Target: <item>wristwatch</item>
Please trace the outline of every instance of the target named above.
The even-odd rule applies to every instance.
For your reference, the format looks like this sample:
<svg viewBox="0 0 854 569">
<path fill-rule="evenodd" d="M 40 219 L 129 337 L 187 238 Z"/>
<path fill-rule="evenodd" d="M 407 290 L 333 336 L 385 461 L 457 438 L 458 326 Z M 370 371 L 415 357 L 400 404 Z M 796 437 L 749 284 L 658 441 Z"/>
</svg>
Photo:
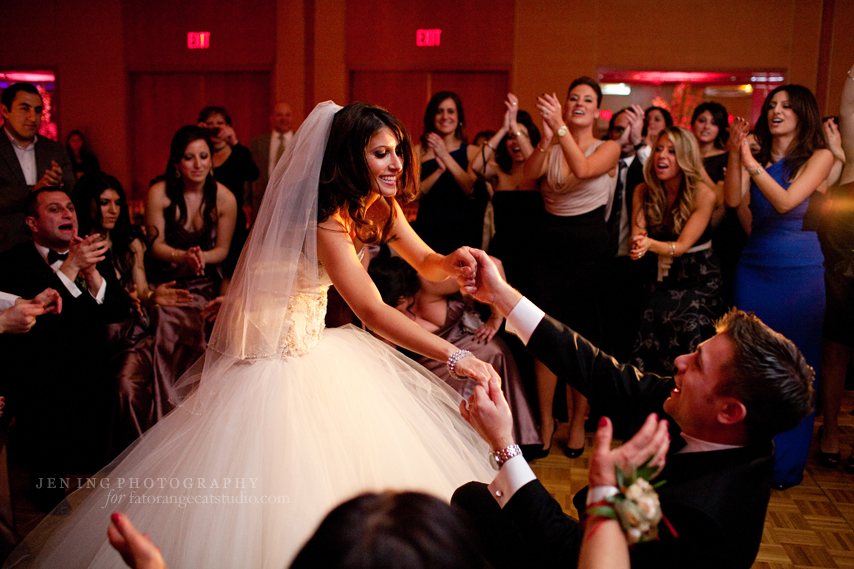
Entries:
<svg viewBox="0 0 854 569">
<path fill-rule="evenodd" d="M 634 150 L 636 151 L 643 147 L 646 144 L 642 141 L 637 144 L 633 146 Z"/>
<path fill-rule="evenodd" d="M 566 125 L 564 125 L 557 130 L 557 134 L 559 137 L 563 137 L 568 133 L 568 129 Z"/>
<path fill-rule="evenodd" d="M 489 453 L 490 462 L 493 466 L 495 470 L 499 470 L 501 466 L 511 458 L 518 455 L 522 454 L 521 448 L 518 444 L 514 444 L 497 451 L 493 451 Z"/>
</svg>

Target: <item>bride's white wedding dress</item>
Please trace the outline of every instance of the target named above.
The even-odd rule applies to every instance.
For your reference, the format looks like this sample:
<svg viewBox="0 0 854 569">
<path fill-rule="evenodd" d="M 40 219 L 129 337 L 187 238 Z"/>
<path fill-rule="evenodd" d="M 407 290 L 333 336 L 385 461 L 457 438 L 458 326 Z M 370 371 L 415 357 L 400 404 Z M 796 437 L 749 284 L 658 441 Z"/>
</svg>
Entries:
<svg viewBox="0 0 854 569">
<path fill-rule="evenodd" d="M 210 342 L 216 351 L 218 339 L 227 340 L 230 353 L 209 351 L 199 388 L 102 473 L 96 488 L 79 490 L 69 498 L 73 508 L 69 515 L 51 514 L 9 561 L 10 565 L 53 568 L 124 567 L 119 555 L 107 544 L 106 533 L 112 511 L 124 511 L 140 531 L 149 532 L 170 566 L 177 569 L 242 567 L 284 569 L 330 508 L 359 493 L 367 491 L 418 489 L 449 500 L 454 488 L 471 480 L 489 481 L 492 472 L 487 459 L 488 447 L 458 414 L 459 396 L 439 379 L 367 333 L 352 327 L 324 330 L 328 278 L 305 244 L 297 256 L 272 269 L 260 263 L 273 245 L 260 240 L 257 226 L 234 277 L 241 284 L 217 319 L 221 334 Z M 265 280 L 273 273 L 294 278 L 285 298 L 258 304 L 259 297 L 277 294 Z M 274 342 L 269 338 L 270 329 L 278 331 Z M 255 308 L 261 305 L 271 307 L 259 314 Z M 282 321 L 260 327 L 272 318 Z"/>
</svg>

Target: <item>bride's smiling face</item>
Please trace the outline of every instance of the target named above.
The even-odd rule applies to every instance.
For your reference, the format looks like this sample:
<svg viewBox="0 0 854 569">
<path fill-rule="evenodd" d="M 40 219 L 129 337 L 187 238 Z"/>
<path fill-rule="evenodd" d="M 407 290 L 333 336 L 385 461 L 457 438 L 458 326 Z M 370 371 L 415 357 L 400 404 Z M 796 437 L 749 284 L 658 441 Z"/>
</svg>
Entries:
<svg viewBox="0 0 854 569">
<path fill-rule="evenodd" d="M 371 191 L 386 197 L 392 197 L 397 193 L 398 185 L 398 179 L 403 170 L 402 152 L 398 139 L 391 129 L 387 127 L 383 127 L 372 136 L 365 150 L 365 155 L 371 181 Z"/>
</svg>

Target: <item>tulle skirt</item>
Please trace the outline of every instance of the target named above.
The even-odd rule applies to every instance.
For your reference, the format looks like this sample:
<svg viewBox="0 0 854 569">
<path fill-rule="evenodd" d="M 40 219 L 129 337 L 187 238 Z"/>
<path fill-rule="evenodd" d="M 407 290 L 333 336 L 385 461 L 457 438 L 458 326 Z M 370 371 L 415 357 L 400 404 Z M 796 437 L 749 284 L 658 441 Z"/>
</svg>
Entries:
<svg viewBox="0 0 854 569">
<path fill-rule="evenodd" d="M 39 526 L 9 560 L 9 566 L 60 567 L 125 567 L 105 538 L 111 512 L 124 511 L 140 531 L 149 532 L 171 567 L 238 567 L 284 569 L 330 509 L 360 492 L 387 490 L 421 490 L 448 500 L 455 488 L 471 480 L 490 481 L 493 473 L 487 461 L 488 447 L 458 414 L 459 395 L 429 372 L 357 328 L 327 329 L 324 340 L 304 357 L 238 364 L 220 377 L 206 377 L 204 381 L 220 383 L 202 412 L 193 413 L 192 397 L 157 424 L 86 487 L 68 497 L 74 511 L 62 516 L 60 507 Z"/>
</svg>

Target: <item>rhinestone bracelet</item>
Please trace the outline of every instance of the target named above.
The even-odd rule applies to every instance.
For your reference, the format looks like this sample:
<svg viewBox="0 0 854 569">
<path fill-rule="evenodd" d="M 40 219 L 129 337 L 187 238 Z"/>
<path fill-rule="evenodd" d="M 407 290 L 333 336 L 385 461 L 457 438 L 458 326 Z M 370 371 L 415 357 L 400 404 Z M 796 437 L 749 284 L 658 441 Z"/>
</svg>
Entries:
<svg viewBox="0 0 854 569">
<path fill-rule="evenodd" d="M 474 355 L 471 351 L 461 349 L 450 356 L 447 361 L 447 368 L 451 377 L 457 380 L 464 381 L 470 379 L 466 376 L 459 375 L 456 371 L 456 364 L 462 359 L 468 357 L 474 357 Z"/>
</svg>

